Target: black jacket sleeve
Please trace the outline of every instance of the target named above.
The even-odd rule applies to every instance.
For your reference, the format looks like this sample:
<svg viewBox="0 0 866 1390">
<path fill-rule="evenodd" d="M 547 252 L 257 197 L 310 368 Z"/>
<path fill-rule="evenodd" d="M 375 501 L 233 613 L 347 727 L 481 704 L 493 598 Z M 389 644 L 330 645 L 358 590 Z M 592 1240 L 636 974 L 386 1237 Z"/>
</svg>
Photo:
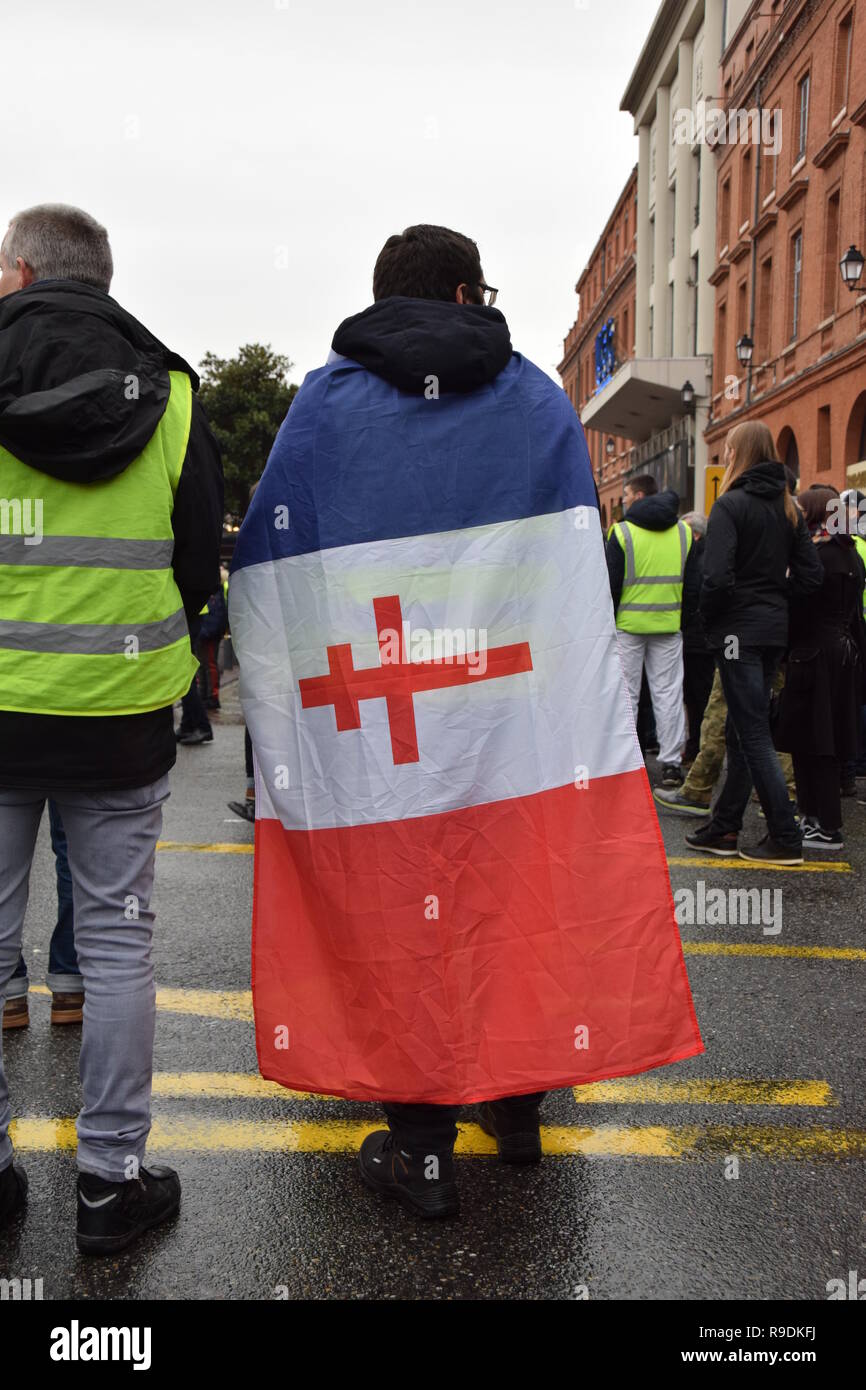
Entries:
<svg viewBox="0 0 866 1390">
<path fill-rule="evenodd" d="M 798 518 L 798 523 L 789 564 L 788 591 L 789 598 L 807 594 L 821 588 L 824 580 L 824 569 L 818 556 L 816 547 L 812 540 L 802 513 Z"/>
<path fill-rule="evenodd" d="M 704 553 L 703 577 L 700 596 L 700 612 L 703 620 L 710 620 L 724 612 L 734 594 L 736 575 L 737 532 L 732 516 L 724 505 L 724 499 L 720 498 L 713 507 L 708 523 Z"/>
<path fill-rule="evenodd" d="M 606 558 L 612 599 L 615 613 L 617 612 L 622 592 L 625 569 L 625 558 L 623 549 L 612 529 L 606 547 Z"/>
<path fill-rule="evenodd" d="M 694 539 L 688 553 L 683 573 L 683 580 L 681 614 L 681 628 L 686 629 L 693 623 L 700 626 L 699 617 L 700 592 L 703 572 L 703 547 Z"/>
<path fill-rule="evenodd" d="M 223 518 L 223 474 L 219 450 L 200 402 L 193 396 L 191 422 L 188 446 L 175 496 L 172 523 L 175 543 L 172 566 L 188 620 L 191 624 L 207 601 L 220 587 L 220 548 Z"/>
</svg>

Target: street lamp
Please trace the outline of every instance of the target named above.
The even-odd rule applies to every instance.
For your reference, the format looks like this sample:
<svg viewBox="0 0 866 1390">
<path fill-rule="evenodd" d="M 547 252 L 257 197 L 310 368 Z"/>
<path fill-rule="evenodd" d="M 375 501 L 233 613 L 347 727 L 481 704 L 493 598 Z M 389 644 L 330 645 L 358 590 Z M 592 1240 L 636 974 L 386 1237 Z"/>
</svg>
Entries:
<svg viewBox="0 0 866 1390">
<path fill-rule="evenodd" d="M 694 405 L 695 399 L 695 389 L 690 381 L 686 380 L 681 389 L 681 399 L 683 407 L 686 412 L 690 412 Z"/>
<path fill-rule="evenodd" d="M 864 255 L 852 244 L 840 262 L 840 270 L 843 281 L 850 291 L 855 291 L 859 284 L 864 264 Z"/>
<path fill-rule="evenodd" d="M 612 437 L 608 437 L 605 446 L 606 453 L 609 459 L 613 457 L 616 448 L 615 443 Z"/>
<path fill-rule="evenodd" d="M 740 364 L 746 367 L 750 366 L 752 360 L 754 348 L 754 343 L 751 337 L 747 334 L 743 334 L 737 342 L 736 347 L 736 352 L 737 358 Z"/>
</svg>

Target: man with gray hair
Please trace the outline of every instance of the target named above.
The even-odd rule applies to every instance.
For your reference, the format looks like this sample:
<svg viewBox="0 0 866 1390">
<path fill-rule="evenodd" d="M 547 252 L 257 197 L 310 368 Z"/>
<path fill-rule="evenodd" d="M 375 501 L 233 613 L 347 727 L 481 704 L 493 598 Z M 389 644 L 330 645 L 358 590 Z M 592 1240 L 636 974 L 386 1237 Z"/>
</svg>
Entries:
<svg viewBox="0 0 866 1390">
<path fill-rule="evenodd" d="M 218 587 L 223 498 L 219 451 L 195 395 L 196 373 L 108 295 L 114 266 L 106 230 L 86 212 L 62 205 L 42 205 L 14 215 L 0 247 L 0 1003 L 19 958 L 31 863 L 45 801 L 50 796 L 63 817 L 73 886 L 75 945 L 84 986 L 81 1074 L 83 1104 L 78 1119 L 78 1247 L 84 1253 L 113 1253 L 178 1210 L 181 1184 L 172 1169 L 144 1164 L 150 1112 L 155 993 L 150 953 L 155 849 L 176 754 L 172 710 L 196 671 L 189 633 L 204 602 Z M 27 1183 L 9 1142 L 10 1102 L 0 1053 L 0 1228 L 25 1206 Z"/>
</svg>

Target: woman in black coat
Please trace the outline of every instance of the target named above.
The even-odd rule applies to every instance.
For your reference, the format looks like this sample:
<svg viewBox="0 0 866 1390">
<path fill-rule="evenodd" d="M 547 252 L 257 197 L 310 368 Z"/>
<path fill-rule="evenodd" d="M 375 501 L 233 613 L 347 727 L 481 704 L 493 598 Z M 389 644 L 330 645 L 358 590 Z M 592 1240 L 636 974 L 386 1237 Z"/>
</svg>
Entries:
<svg viewBox="0 0 866 1390">
<path fill-rule="evenodd" d="M 803 518 L 788 490 L 786 470 L 777 458 L 769 428 L 757 421 L 745 421 L 731 429 L 726 441 L 726 469 L 719 496 L 709 516 L 700 607 L 709 646 L 714 653 L 728 709 L 726 728 L 727 774 L 710 821 L 685 839 L 697 851 L 778 864 L 802 863 L 802 835 L 794 816 L 770 728 L 770 692 L 774 674 L 788 644 L 788 607 L 791 596 L 819 588 L 824 577 Z M 737 839 L 754 783 L 765 815 L 769 834 L 754 848 L 739 848 Z"/>
<path fill-rule="evenodd" d="M 836 850 L 843 848 L 840 785 L 840 764 L 856 756 L 866 650 L 862 603 L 866 571 L 849 534 L 828 528 L 828 506 L 837 494 L 829 488 L 811 488 L 798 499 L 824 572 L 822 587 L 814 593 L 792 599 L 790 607 L 788 670 L 785 687 L 781 695 L 775 737 L 776 747 L 792 752 L 798 802 L 803 818 L 803 844 L 805 849 Z"/>
</svg>

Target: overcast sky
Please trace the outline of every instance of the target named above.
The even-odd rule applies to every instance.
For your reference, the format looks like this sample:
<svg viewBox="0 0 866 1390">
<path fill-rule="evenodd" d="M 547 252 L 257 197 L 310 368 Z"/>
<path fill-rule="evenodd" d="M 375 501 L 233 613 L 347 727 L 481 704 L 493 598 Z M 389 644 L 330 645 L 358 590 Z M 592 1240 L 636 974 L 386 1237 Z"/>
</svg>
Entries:
<svg viewBox="0 0 866 1390">
<path fill-rule="evenodd" d="M 294 361 L 293 380 L 322 363 L 339 320 L 370 304 L 372 266 L 385 237 L 419 220 L 447 224 L 478 240 L 487 281 L 497 286 L 515 346 L 554 376 L 564 336 L 576 317 L 574 284 L 638 155 L 630 117 L 619 112 L 620 98 L 657 8 L 655 0 L 260 0 L 25 0 L 0 0 L 2 220 L 37 201 L 78 203 L 108 226 L 115 258 L 114 296 L 195 366 L 207 349 L 231 356 L 243 342 L 267 341 Z"/>
</svg>

